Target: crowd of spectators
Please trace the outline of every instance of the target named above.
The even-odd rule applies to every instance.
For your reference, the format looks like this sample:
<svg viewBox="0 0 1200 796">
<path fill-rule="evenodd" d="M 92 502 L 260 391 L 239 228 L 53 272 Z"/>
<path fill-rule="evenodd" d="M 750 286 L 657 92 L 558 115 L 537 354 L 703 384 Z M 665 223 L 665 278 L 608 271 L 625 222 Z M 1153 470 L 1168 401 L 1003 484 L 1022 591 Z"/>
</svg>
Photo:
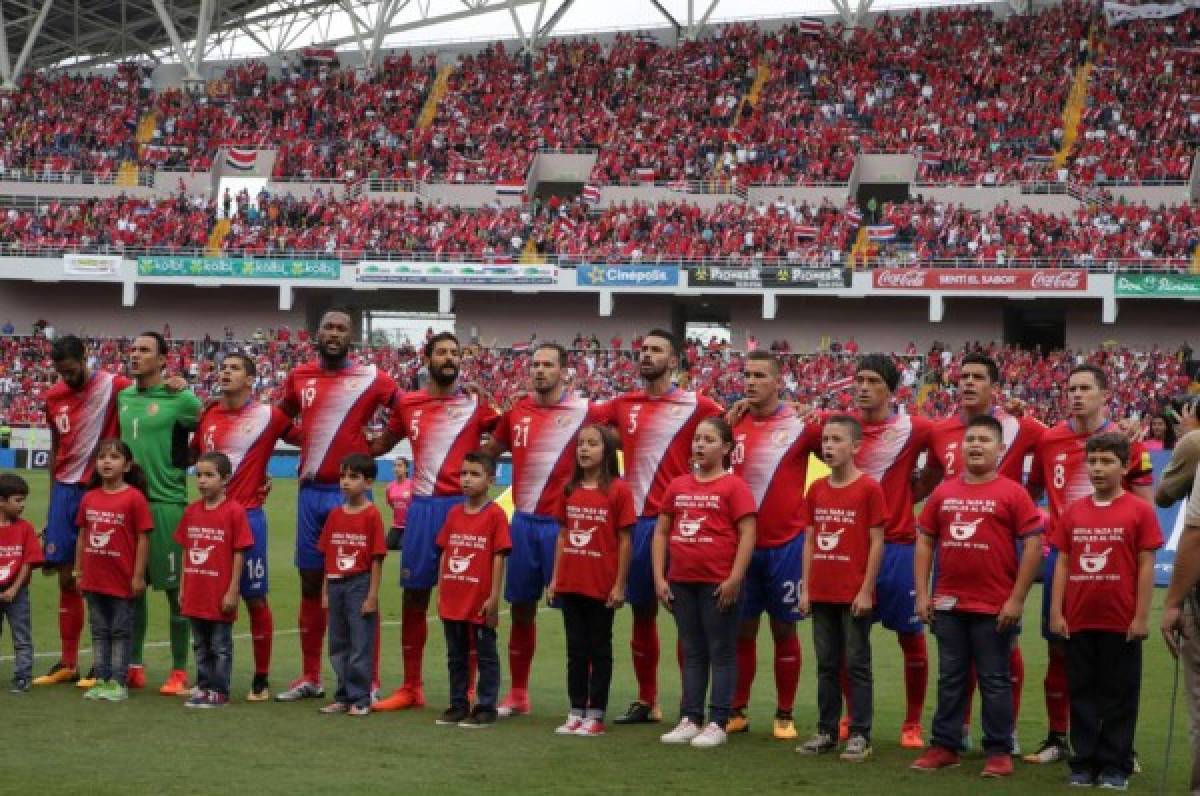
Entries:
<svg viewBox="0 0 1200 796">
<path fill-rule="evenodd" d="M 1093 351 L 1031 351 L 993 343 L 974 342 L 953 350 L 937 343 L 922 355 L 912 343 L 894 354 L 902 376 L 895 398 L 902 411 L 940 416 L 954 410 L 959 362 L 968 351 L 985 351 L 1000 364 L 1003 395 L 1023 401 L 1031 414 L 1050 424 L 1063 417 L 1066 375 L 1074 365 L 1089 361 L 1105 368 L 1112 386 L 1110 412 L 1114 417 L 1150 420 L 1171 397 L 1187 392 L 1192 386 L 1186 367 L 1191 351 L 1156 348 L 1140 352 L 1112 344 Z M 260 400 L 279 400 L 289 369 L 315 356 L 308 335 L 272 329 L 236 343 L 229 329 L 223 337 L 172 341 L 167 369 L 186 378 L 203 400 L 214 396 L 218 363 L 225 352 L 236 349 L 252 354 L 258 366 L 256 392 Z M 45 336 L 0 336 L 0 419 L 16 425 L 42 425 L 45 393 L 57 378 L 49 358 L 50 340 Z M 817 408 L 835 410 L 853 406 L 852 385 L 858 344 L 850 340 L 813 353 L 792 352 L 786 341 L 774 341 L 769 347 L 781 355 L 786 398 Z M 569 376 L 574 389 L 594 399 L 605 399 L 638 386 L 637 337 L 606 341 L 578 335 L 569 348 Z M 462 368 L 464 380 L 482 386 L 500 403 L 529 388 L 530 349 L 536 344 L 529 341 L 484 345 L 474 339 L 465 346 Z M 677 379 L 682 386 L 700 390 L 727 404 L 744 397 L 743 353 L 715 339 L 688 340 Z M 417 346 L 406 344 L 362 347 L 357 354 L 388 372 L 406 389 L 414 389 L 426 379 Z M 90 340 L 90 367 L 115 371 L 124 367 L 131 340 L 102 338 Z M 752 337 L 745 348 L 759 346 Z"/>
</svg>

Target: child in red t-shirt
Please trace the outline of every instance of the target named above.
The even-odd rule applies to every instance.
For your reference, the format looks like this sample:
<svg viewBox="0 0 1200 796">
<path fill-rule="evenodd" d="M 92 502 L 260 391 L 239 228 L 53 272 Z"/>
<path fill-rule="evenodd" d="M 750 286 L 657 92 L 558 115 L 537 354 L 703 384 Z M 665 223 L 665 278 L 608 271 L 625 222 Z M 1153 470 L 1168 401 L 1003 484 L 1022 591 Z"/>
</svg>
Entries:
<svg viewBox="0 0 1200 796">
<path fill-rule="evenodd" d="M 589 425 L 580 430 L 576 444 L 576 464 L 559 519 L 562 529 L 556 543 L 553 578 L 547 590 L 548 604 L 557 599 L 561 607 L 567 644 L 567 675 L 570 709 L 566 722 L 555 730 L 558 735 L 594 736 L 603 734 L 612 672 L 612 629 L 615 611 L 623 605 L 631 555 L 631 530 L 637 519 L 630 489 L 619 477 L 616 439 L 611 430 L 601 425 Z"/>
<path fill-rule="evenodd" d="M 371 708 L 371 688 L 378 631 L 378 599 L 383 563 L 387 550 L 382 516 L 368 496 L 377 474 L 377 464 L 372 457 L 361 453 L 347 455 L 341 462 L 339 483 L 345 502 L 332 510 L 327 518 L 318 541 L 318 549 L 324 557 L 323 606 L 328 612 L 329 654 L 338 682 L 333 702 L 319 709 L 324 714 L 369 715 Z"/>
<path fill-rule="evenodd" d="M 436 720 L 439 725 L 454 725 L 472 729 L 490 727 L 496 722 L 500 672 L 496 631 L 506 557 L 511 548 L 508 520 L 502 509 L 487 497 L 494 480 L 496 465 L 492 457 L 479 450 L 465 455 L 460 471 L 460 482 L 465 501 L 450 510 L 436 540 L 436 547 L 441 551 L 438 582 L 438 608 L 446 637 L 451 706 Z M 470 675 L 469 654 L 473 643 L 476 651 L 478 666 L 475 706 L 471 708 L 468 697 Z"/>
<path fill-rule="evenodd" d="M 1123 489 L 1122 480 L 1130 465 L 1130 442 L 1122 433 L 1112 432 L 1090 437 L 1085 446 L 1087 468 L 1093 494 L 1070 503 L 1055 525 L 1051 541 L 1058 552 L 1051 601 L 1051 630 L 1067 640 L 1067 671 L 1070 701 L 1070 785 L 1125 789 L 1131 775 L 1142 671 L 1142 643 L 1147 637 L 1148 614 L 1153 590 L 1155 553 L 1164 542 L 1152 505 Z"/>
<path fill-rule="evenodd" d="M 698 424 L 692 441 L 694 472 L 674 479 L 666 490 L 652 543 L 652 563 L 657 596 L 664 607 L 674 615 L 683 654 L 683 688 L 680 724 L 660 738 L 663 743 L 709 748 L 724 744 L 736 676 L 736 644 L 740 620 L 741 587 L 754 550 L 756 531 L 756 500 L 745 482 L 728 471 L 734 435 L 725 419 L 713 417 Z M 704 701 L 711 668 L 710 721 L 704 724 Z"/>
<path fill-rule="evenodd" d="M 221 708 L 228 703 L 233 661 L 232 629 L 240 596 L 240 576 L 244 561 L 244 551 L 253 547 L 254 540 L 245 509 L 225 495 L 225 487 L 232 473 L 232 464 L 226 455 L 215 451 L 202 454 L 195 464 L 197 487 L 202 498 L 186 507 L 174 535 L 183 552 L 181 614 L 191 620 L 197 671 L 196 689 L 184 706 L 191 708 Z"/>
<path fill-rule="evenodd" d="M 27 587 L 32 567 L 39 565 L 44 560 L 36 531 L 28 521 L 21 518 L 29 491 L 28 484 L 20 476 L 0 473 L 0 630 L 7 619 L 12 634 L 15 657 L 11 693 L 24 693 L 29 690 L 34 655 L 32 637 L 30 601 Z"/>
<path fill-rule="evenodd" d="M 873 716 L 873 682 L 870 635 L 873 622 L 874 587 L 882 559 L 887 512 L 886 501 L 879 483 L 856 468 L 853 459 L 861 447 L 862 427 L 856 419 L 846 414 L 829 417 L 822 431 L 822 457 L 832 474 L 813 483 L 806 497 L 812 522 L 805 539 L 799 611 L 812 617 L 814 647 L 818 662 L 818 725 L 816 734 L 797 749 L 803 754 L 823 754 L 836 749 L 842 705 L 841 670 L 844 662 L 849 679 L 850 736 L 841 759 L 860 763 L 871 754 L 870 736 Z"/>
<path fill-rule="evenodd" d="M 135 598 L 145 592 L 145 578 L 153 521 L 145 494 L 146 479 L 127 445 L 119 439 L 105 439 L 98 444 L 95 456 L 95 469 L 88 492 L 82 497 L 76 520 L 79 531 L 75 568 L 80 590 L 87 597 L 95 663 L 96 684 L 84 693 L 84 699 L 119 701 L 128 699 L 127 678 L 131 651 Z"/>
<path fill-rule="evenodd" d="M 966 425 L 962 446 L 964 468 L 960 476 L 943 481 L 929 497 L 919 519 L 914 564 L 917 613 L 938 638 L 939 664 L 938 699 L 930 748 L 910 766 L 925 772 L 959 764 L 963 717 L 970 698 L 969 671 L 975 666 L 982 705 L 983 745 L 987 758 L 982 774 L 987 778 L 1012 775 L 1013 705 L 1009 662 L 1027 594 L 1041 562 L 1042 515 L 1022 486 L 997 472 L 1004 449 L 1002 425 L 989 414 L 972 418 Z M 935 556 L 938 564 L 931 597 L 930 578 Z"/>
</svg>

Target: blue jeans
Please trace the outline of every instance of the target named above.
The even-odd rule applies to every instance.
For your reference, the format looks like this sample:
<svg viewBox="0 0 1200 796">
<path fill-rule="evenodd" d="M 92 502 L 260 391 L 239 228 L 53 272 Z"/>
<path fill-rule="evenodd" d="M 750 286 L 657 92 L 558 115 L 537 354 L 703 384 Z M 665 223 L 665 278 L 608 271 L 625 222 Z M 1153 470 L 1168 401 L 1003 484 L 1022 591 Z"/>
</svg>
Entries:
<svg viewBox="0 0 1200 796">
<path fill-rule="evenodd" d="M 683 652 L 683 678 L 680 714 L 698 724 L 704 724 L 704 703 L 711 671 L 712 686 L 709 695 L 709 720 L 724 728 L 731 712 L 731 703 L 736 681 L 736 645 L 741 616 L 740 601 L 724 611 L 720 610 L 714 594 L 717 584 L 711 583 L 671 582 L 670 587 L 674 598 L 672 610 Z"/>
<path fill-rule="evenodd" d="M 938 641 L 939 661 L 938 702 L 933 725 L 933 744 L 956 752 L 960 747 L 968 694 L 968 674 L 971 663 L 975 665 L 982 707 L 983 748 L 987 754 L 1010 754 L 1013 725 L 1009 656 L 1017 634 L 1015 628 L 1002 632 L 997 629 L 995 616 L 955 611 L 936 611 L 931 628 Z"/>
<path fill-rule="evenodd" d="M 233 658 L 232 623 L 193 618 L 191 622 L 194 652 L 197 669 L 196 688 L 206 691 L 213 691 L 229 697 Z"/>
<path fill-rule="evenodd" d="M 0 602 L 0 632 L 2 632 L 4 619 L 7 619 L 13 639 L 14 657 L 13 681 L 28 680 L 32 677 L 33 655 L 30 602 L 27 584 L 19 590 L 12 601 L 7 603 Z"/>
<path fill-rule="evenodd" d="M 873 623 L 872 616 L 854 617 L 848 604 L 812 603 L 811 610 L 814 645 L 818 668 L 817 681 L 818 731 L 836 738 L 843 705 L 843 698 L 840 675 L 844 665 L 849 681 L 850 732 L 870 739 L 873 717 L 873 680 L 870 635 Z"/>
<path fill-rule="evenodd" d="M 443 620 L 444 633 L 446 642 L 450 692 L 450 706 L 465 709 L 469 707 L 467 696 L 469 685 L 469 658 L 471 643 L 474 642 L 478 663 L 478 682 L 476 688 L 476 707 L 495 711 L 499 692 L 500 672 L 496 630 L 485 625 L 461 621 Z"/>
<path fill-rule="evenodd" d="M 370 573 L 362 573 L 346 578 L 337 579 L 331 578 L 327 581 L 329 635 L 329 654 L 338 682 L 335 700 L 344 704 L 368 708 L 371 703 L 371 687 L 375 633 L 378 614 L 363 615 L 362 607 L 369 591 Z"/>
<path fill-rule="evenodd" d="M 134 609 L 134 600 L 89 591 L 87 598 L 97 680 L 102 682 L 112 680 L 123 686 L 127 684 L 127 674 L 131 656 Z"/>
</svg>

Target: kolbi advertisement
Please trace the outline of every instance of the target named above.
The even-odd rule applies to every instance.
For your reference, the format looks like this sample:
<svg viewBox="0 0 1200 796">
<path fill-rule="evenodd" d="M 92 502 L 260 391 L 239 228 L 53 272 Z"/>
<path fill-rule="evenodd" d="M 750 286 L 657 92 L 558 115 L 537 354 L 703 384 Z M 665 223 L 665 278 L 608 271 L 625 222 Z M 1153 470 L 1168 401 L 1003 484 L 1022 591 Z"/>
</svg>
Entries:
<svg viewBox="0 0 1200 796">
<path fill-rule="evenodd" d="M 454 263 L 364 261 L 358 264 L 356 281 L 360 283 L 393 284 L 462 285 L 480 284 L 493 285 L 556 284 L 558 280 L 558 268 L 552 265 L 531 263 Z"/>
</svg>

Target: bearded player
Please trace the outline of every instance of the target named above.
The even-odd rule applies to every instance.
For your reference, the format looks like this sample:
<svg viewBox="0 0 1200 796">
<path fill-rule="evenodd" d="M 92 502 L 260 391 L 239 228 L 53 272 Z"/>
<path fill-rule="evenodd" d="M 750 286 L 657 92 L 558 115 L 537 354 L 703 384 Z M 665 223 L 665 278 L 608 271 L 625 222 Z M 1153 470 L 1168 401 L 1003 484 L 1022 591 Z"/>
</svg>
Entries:
<svg viewBox="0 0 1200 796">
<path fill-rule="evenodd" d="M 1070 503 L 1092 494 L 1093 490 L 1088 474 L 1085 446 L 1088 439 L 1096 434 L 1120 430 L 1107 414 L 1108 380 L 1103 370 L 1095 365 L 1085 364 L 1070 370 L 1067 383 L 1068 418 L 1046 431 L 1036 449 L 1029 481 L 1029 491 L 1036 501 L 1044 493 L 1047 499 L 1052 527 Z M 1049 607 L 1057 551 L 1052 546 L 1044 561 L 1042 631 L 1048 645 L 1047 671 L 1044 682 L 1048 727 L 1048 733 L 1038 750 L 1023 759 L 1032 763 L 1053 763 L 1068 757 L 1069 703 L 1064 640 L 1048 631 Z M 1141 443 L 1134 443 L 1131 449 L 1129 469 L 1122 482 L 1126 490 L 1148 501 L 1152 501 L 1153 476 L 1149 455 Z"/>
<path fill-rule="evenodd" d="M 462 349 L 455 334 L 444 332 L 430 337 L 422 351 L 430 379 L 425 388 L 405 395 L 396 404 L 385 432 L 372 443 L 372 454 L 381 456 L 407 436 L 413 450 L 413 494 L 401 543 L 403 600 L 401 628 L 404 681 L 390 696 L 375 703 L 374 710 L 387 711 L 421 707 L 426 703 L 423 690 L 423 655 L 427 637 L 428 602 L 439 573 L 439 552 L 435 541 L 450 510 L 464 501 L 459 476 L 465 456 L 480 447 L 482 435 L 493 428 L 498 417 L 486 396 L 464 389 L 460 382 Z"/>
<path fill-rule="evenodd" d="M 792 711 L 801 669 L 801 648 L 795 625 L 802 616 L 799 610 L 804 539 L 808 519 L 804 497 L 810 455 L 821 450 L 821 423 L 807 421 L 779 399 L 783 385 L 779 359 L 766 351 L 748 352 L 744 367 L 746 409 L 734 426 L 733 471 L 747 483 L 756 501 L 758 522 L 756 548 L 745 578 L 741 626 L 737 647 L 737 680 L 733 701 L 733 712 L 726 728 L 729 733 L 749 731 L 749 721 L 746 712 L 756 667 L 757 634 L 762 613 L 767 612 L 774 644 L 774 667 L 777 697 L 773 734 L 779 740 L 794 740 L 797 736 Z"/>
<path fill-rule="evenodd" d="M 512 454 L 512 493 L 515 510 L 511 533 L 513 548 L 506 561 L 505 596 L 511 605 L 512 625 L 509 646 L 511 689 L 498 708 L 501 716 L 525 714 L 530 710 L 528 691 L 529 676 L 536 645 L 536 613 L 543 591 L 552 580 L 555 549 L 560 530 L 558 522 L 564 490 L 574 470 L 574 440 L 581 426 L 603 420 L 604 412 L 586 399 L 571 394 L 564 379 L 568 362 L 566 349 L 555 343 L 542 343 L 532 353 L 530 365 L 531 390 L 502 415 L 485 450 L 494 457 L 509 449 Z"/>
<path fill-rule="evenodd" d="M 253 390 L 257 367 L 252 359 L 243 352 L 230 352 L 221 361 L 218 377 L 220 400 L 209 405 L 201 415 L 191 442 L 193 461 L 203 453 L 220 452 L 229 458 L 233 471 L 226 485 L 226 495 L 244 507 L 254 539 L 254 546 L 245 552 L 239 592 L 246 605 L 250 623 L 254 662 L 254 674 L 247 701 L 264 702 L 270 698 L 268 681 L 273 639 L 273 617 L 268 601 L 268 529 L 263 504 L 267 483 L 267 469 L 277 440 L 288 436 L 293 427 L 290 419 L 277 408 L 256 400 Z"/>
<path fill-rule="evenodd" d="M 613 721 L 619 725 L 661 721 L 661 711 L 658 704 L 657 673 L 660 650 L 656 623 L 657 607 L 651 564 L 651 544 L 663 495 L 670 481 L 691 471 L 691 446 L 696 426 L 704 419 L 723 414 L 721 406 L 706 396 L 680 389 L 672 383 L 672 374 L 679 368 L 679 348 L 673 334 L 657 328 L 644 335 L 639 354 L 639 372 L 644 388 L 618 396 L 603 405 L 608 421 L 620 435 L 624 458 L 625 479 L 630 487 L 639 518 L 634 528 L 632 557 L 626 597 L 633 610 L 632 654 L 639 695 L 624 713 Z"/>
<path fill-rule="evenodd" d="M 48 517 L 44 535 L 45 575 L 57 573 L 59 588 L 59 628 L 62 653 L 47 674 L 33 679 L 33 685 L 50 685 L 78 681 L 78 650 L 84 619 L 83 599 L 73 575 L 77 534 L 76 518 L 80 501 L 93 472 L 93 453 L 98 440 L 118 436 L 117 394 L 133 383 L 123 376 L 88 368 L 86 347 L 80 338 L 70 335 L 55 340 L 51 350 L 51 361 L 60 380 L 47 392 L 45 412 L 51 435 L 51 447 L 48 465 L 51 481 Z"/>
<path fill-rule="evenodd" d="M 365 428 L 379 409 L 391 409 L 400 393 L 393 379 L 375 366 L 351 359 L 352 319 L 347 311 L 332 309 L 323 314 L 316 333 L 317 360 L 297 366 L 289 372 L 278 409 L 298 424 L 301 436 L 295 561 L 301 580 L 299 626 L 303 673 L 287 690 L 276 695 L 276 700 L 287 702 L 325 696 L 321 681 L 322 649 L 328 614 L 321 601 L 325 558 L 316 546 L 327 515 L 344 501 L 339 486 L 340 462 L 351 453 L 370 454 Z"/>
</svg>

